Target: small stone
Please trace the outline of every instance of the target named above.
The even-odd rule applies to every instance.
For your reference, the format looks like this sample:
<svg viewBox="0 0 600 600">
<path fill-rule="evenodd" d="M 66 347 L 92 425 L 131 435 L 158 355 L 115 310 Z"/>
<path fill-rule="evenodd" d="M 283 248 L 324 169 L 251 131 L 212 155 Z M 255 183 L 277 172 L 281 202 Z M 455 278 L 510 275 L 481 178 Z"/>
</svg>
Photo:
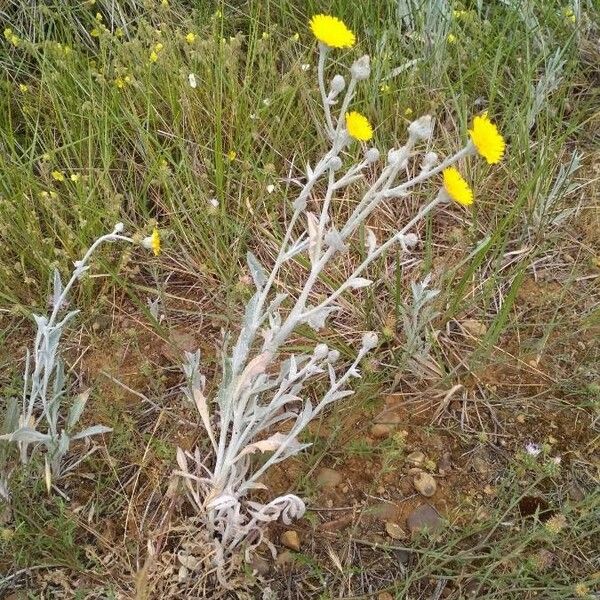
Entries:
<svg viewBox="0 0 600 600">
<path fill-rule="evenodd" d="M 388 437 L 391 433 L 392 429 L 389 425 L 383 424 L 376 424 L 371 427 L 370 432 L 370 436 L 376 439 L 384 439 Z"/>
<path fill-rule="evenodd" d="M 438 470 L 441 475 L 445 475 L 451 470 L 452 466 L 452 460 L 450 452 L 445 452 L 442 456 L 438 464 Z"/>
<path fill-rule="evenodd" d="M 388 592 L 386 591 L 382 592 L 380 592 L 377 597 L 377 600 L 394 600 L 393 596 Z"/>
<path fill-rule="evenodd" d="M 300 539 L 298 533 L 294 530 L 288 530 L 281 534 L 280 541 L 282 545 L 290 549 L 295 551 L 299 551 L 301 546 L 300 543 Z"/>
<path fill-rule="evenodd" d="M 287 550 L 280 553 L 277 557 L 276 562 L 279 567 L 286 567 L 294 563 L 294 557 L 292 553 L 288 550 Z"/>
<path fill-rule="evenodd" d="M 441 518 L 435 509 L 428 504 L 424 504 L 413 510 L 407 517 L 407 526 L 411 533 L 414 534 L 425 529 L 431 531 L 437 529 L 441 524 Z"/>
<path fill-rule="evenodd" d="M 387 533 L 392 539 L 397 540 L 404 540 L 408 538 L 407 533 L 397 524 L 393 522 L 389 521 L 385 523 L 385 528 Z"/>
<path fill-rule="evenodd" d="M 316 478 L 317 486 L 325 488 L 333 488 L 340 484 L 343 478 L 341 474 L 333 469 L 329 468 L 321 468 L 317 474 Z"/>
<path fill-rule="evenodd" d="M 420 451 L 414 451 L 407 455 L 406 462 L 411 465 L 417 467 L 421 467 L 424 463 L 426 458 L 424 453 Z"/>
<path fill-rule="evenodd" d="M 464 321 L 463 320 L 462 325 L 466 331 L 475 337 L 483 337 L 487 332 L 487 326 L 480 321 L 473 319 L 468 319 Z"/>
<path fill-rule="evenodd" d="M 415 488 L 418 492 L 424 496 L 429 497 L 433 496 L 437 489 L 437 484 L 433 476 L 425 472 L 421 472 L 416 474 L 413 480 L 413 484 Z"/>
</svg>

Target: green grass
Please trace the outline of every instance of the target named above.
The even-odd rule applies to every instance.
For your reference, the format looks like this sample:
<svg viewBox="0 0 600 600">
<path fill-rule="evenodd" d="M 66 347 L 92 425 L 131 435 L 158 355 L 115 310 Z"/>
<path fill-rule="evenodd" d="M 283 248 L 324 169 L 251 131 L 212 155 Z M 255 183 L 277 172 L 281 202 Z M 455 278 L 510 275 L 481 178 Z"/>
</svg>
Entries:
<svg viewBox="0 0 600 600">
<path fill-rule="evenodd" d="M 0 398 L 18 395 L 17 379 L 28 338 L 30 311 L 45 311 L 53 266 L 66 275 L 92 241 L 119 221 L 141 238 L 157 223 L 164 236 L 164 254 L 154 259 L 141 249 L 105 248 L 94 262 L 93 276 L 80 282 L 72 303 L 82 309 L 80 334 L 69 339 L 69 363 L 94 383 L 97 373 L 86 371 L 89 348 L 105 348 L 145 382 L 139 391 L 158 401 L 176 388 L 179 374 L 159 351 L 174 325 L 198 334 L 212 375 L 221 327 L 235 331 L 249 290 L 242 280 L 248 247 L 268 262 L 283 232 L 294 187 L 286 178 L 297 176 L 325 148 L 315 71 L 316 45 L 307 28 L 307 18 L 318 11 L 336 14 L 358 33 L 357 48 L 335 54 L 340 69 L 365 52 L 372 56 L 372 77 L 353 103 L 375 124 L 375 144 L 383 150 L 403 142 L 410 119 L 426 112 L 436 116 L 434 150 L 444 157 L 461 146 L 473 116 L 486 108 L 509 142 L 506 159 L 494 168 L 472 158 L 460 167 L 475 188 L 476 204 L 470 213 L 453 208 L 427 221 L 415 265 L 401 267 L 404 255 L 392 254 L 369 269 L 375 288 L 347 302 L 342 320 L 321 333 L 346 358 L 353 356 L 357 330 L 380 329 L 383 341 L 350 405 L 322 419 L 329 438 L 313 435 L 316 444 L 306 454 L 298 484 L 310 497 L 319 497 L 310 475 L 320 464 L 344 465 L 347 459 L 373 461 L 387 475 L 403 454 L 392 440 L 375 447 L 364 438 L 382 392 L 395 380 L 402 392 L 429 397 L 460 382 L 477 412 L 466 425 L 447 420 L 441 427 L 462 444 L 477 446 L 516 412 L 534 413 L 544 431 L 546 415 L 566 415 L 566 423 L 598 419 L 597 353 L 591 340 L 598 329 L 598 253 L 594 126 L 598 118 L 597 58 L 598 11 L 587 1 L 577 26 L 566 19 L 561 1 L 535 2 L 536 31 L 503 2 L 465 2 L 452 7 L 470 12 L 452 17 L 446 34 L 430 37 L 420 12 L 414 32 L 401 26 L 396 3 L 390 0 L 332 1 L 251 0 L 233 3 L 133 1 L 87 3 L 49 0 L 22 11 L 14 1 L 6 9 L 6 21 L 21 40 L 16 48 L 3 37 L 0 43 L 0 360 Z M 523 440 L 517 433 L 498 474 L 498 494 L 484 520 L 464 527 L 451 522 L 443 539 L 422 538 L 412 548 L 411 568 L 385 587 L 399 598 L 433 589 L 439 580 L 454 584 L 459 598 L 468 582 L 480 598 L 576 597 L 575 584 L 593 588 L 596 493 L 576 505 L 563 501 L 561 479 L 525 469 L 517 451 Z M 116 428 L 108 447 L 111 460 L 98 452 L 88 466 L 100 473 L 93 491 L 97 519 L 130 517 L 140 527 L 151 489 L 165 492 L 180 426 L 123 400 L 117 388 L 104 387 L 94 409 Z M 10 539 L 0 547 L 0 565 L 23 567 L 53 565 L 102 577 L 104 567 L 86 558 L 79 543 L 99 540 L 97 521 L 87 530 L 81 517 L 25 478 L 18 483 Z M 408 372 L 401 317 L 410 297 L 408 284 L 431 270 L 440 293 L 430 358 L 441 375 L 426 379 Z M 532 219 L 535 207 L 547 196 L 561 167 L 577 148 L 584 154 L 575 189 L 562 194 L 556 209 L 580 207 L 567 226 L 536 229 Z M 540 522 L 516 520 L 513 507 L 534 480 L 567 517 L 568 527 L 553 538 Z M 435 182 L 383 210 L 373 221 L 381 237 L 394 230 L 414 208 L 437 193 Z M 358 562 L 339 574 L 318 549 L 299 566 L 303 577 L 342 586 Z M 536 86 L 557 49 L 564 63 L 558 83 L 529 127 Z M 124 550 L 123 574 L 115 579 L 129 591 L 146 548 L 145 530 Z M 589 481 L 591 432 L 572 467 L 578 478 Z M 456 337 L 454 327 L 467 318 L 486 324 L 480 339 Z M 150 316 L 145 300 L 160 295 L 167 319 L 160 325 Z M 336 203 L 334 213 L 342 219 L 360 191 L 358 184 Z M 534 558 L 542 547 L 557 555 L 554 567 L 541 572 Z M 334 287 L 349 269 L 345 261 L 328 272 L 322 284 Z M 293 349 L 311 347 L 318 335 L 300 330 Z M 191 418 L 188 410 L 168 396 L 169 415 Z M 95 331 L 94 322 L 111 317 L 125 321 Z M 357 261 L 363 248 L 357 239 L 346 262 Z M 346 412 L 356 411 L 364 421 L 349 427 Z M 301 275 L 300 261 L 289 274 L 291 289 Z M 163 45 L 154 64 L 148 59 L 157 42 Z M 343 535 L 331 543 L 340 552 L 347 542 Z M 392 77 L 393 70 L 412 61 L 416 63 Z M 188 74 L 195 73 L 199 86 L 190 88 Z M 184 38 L 191 30 L 198 36 L 191 45 Z"/>
</svg>

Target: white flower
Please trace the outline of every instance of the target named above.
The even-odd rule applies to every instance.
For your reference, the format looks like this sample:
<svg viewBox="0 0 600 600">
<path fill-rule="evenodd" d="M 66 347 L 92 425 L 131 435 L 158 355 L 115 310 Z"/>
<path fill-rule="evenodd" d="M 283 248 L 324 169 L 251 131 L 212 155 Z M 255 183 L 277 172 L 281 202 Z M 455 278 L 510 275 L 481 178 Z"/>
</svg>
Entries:
<svg viewBox="0 0 600 600">
<path fill-rule="evenodd" d="M 364 80 L 368 78 L 370 74 L 370 59 L 368 55 L 364 55 L 353 63 L 351 70 L 352 77 L 357 80 Z"/>
<path fill-rule="evenodd" d="M 269 184 L 266 188 L 267 191 L 270 195 L 274 191 L 275 187 L 273 184 Z"/>
<path fill-rule="evenodd" d="M 209 203 L 210 203 L 212 207 L 216 208 L 219 206 L 219 202 L 217 198 L 211 198 L 210 200 L 209 198 Z"/>
<path fill-rule="evenodd" d="M 251 113 L 249 116 L 249 117 L 251 120 L 255 120 L 257 117 L 256 113 Z"/>
<path fill-rule="evenodd" d="M 270 98 L 267 98 L 263 99 L 263 105 L 267 107 L 271 105 L 271 101 L 272 102 Z"/>
<path fill-rule="evenodd" d="M 195 89 L 197 86 L 197 81 L 194 73 L 190 73 L 188 76 L 188 80 L 190 87 Z"/>
<path fill-rule="evenodd" d="M 418 140 L 428 140 L 432 136 L 433 132 L 433 119 L 430 115 L 426 115 L 414 121 L 409 125 L 408 130 L 410 135 Z"/>
<path fill-rule="evenodd" d="M 310 64 L 306 64 L 306 63 L 301 65 L 301 70 L 304 71 L 308 71 L 306 70 L 310 69 Z"/>
<path fill-rule="evenodd" d="M 119 234 L 123 232 L 124 230 L 124 225 L 121 221 L 114 226 L 114 230 L 113 231 L 115 234 Z"/>
<path fill-rule="evenodd" d="M 332 364 L 336 362 L 340 357 L 340 352 L 336 350 L 331 350 L 328 355 L 327 357 L 327 361 Z"/>
<path fill-rule="evenodd" d="M 532 456 L 538 456 L 542 451 L 541 445 L 534 443 L 531 442 L 526 445 L 525 449 L 528 454 Z"/>
<path fill-rule="evenodd" d="M 416 234 L 412 233 L 407 233 L 409 234 L 404 234 L 402 237 L 403 244 L 404 244 L 406 248 L 414 248 L 417 244 L 419 240 L 418 236 Z"/>
</svg>

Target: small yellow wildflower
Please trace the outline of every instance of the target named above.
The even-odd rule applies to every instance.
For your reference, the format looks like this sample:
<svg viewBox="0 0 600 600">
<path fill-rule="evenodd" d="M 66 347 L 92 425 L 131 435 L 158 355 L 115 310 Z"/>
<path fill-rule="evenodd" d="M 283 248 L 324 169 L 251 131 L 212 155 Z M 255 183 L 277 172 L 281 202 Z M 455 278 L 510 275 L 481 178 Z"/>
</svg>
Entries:
<svg viewBox="0 0 600 600">
<path fill-rule="evenodd" d="M 223 15 L 221 10 L 216 10 L 214 14 L 215 17 L 217 18 L 221 18 Z"/>
<path fill-rule="evenodd" d="M 196 34 L 192 32 L 189 32 L 185 37 L 186 42 L 190 44 L 192 44 L 195 42 L 196 38 Z"/>
<path fill-rule="evenodd" d="M 4 31 L 4 36 L 12 45 L 16 47 L 18 46 L 20 42 L 20 38 L 16 35 L 14 34 L 12 29 L 10 28 L 5 28 Z"/>
<path fill-rule="evenodd" d="M 479 154 L 484 157 L 489 164 L 496 164 L 502 159 L 505 149 L 505 141 L 495 125 L 487 118 L 487 112 L 474 118 L 473 123 L 473 127 L 469 131 L 471 139 Z"/>
<path fill-rule="evenodd" d="M 51 156 L 50 153 L 44 153 L 43 155 L 42 153 L 41 160 L 44 162 L 48 162 L 51 160 Z"/>
<path fill-rule="evenodd" d="M 169 7 L 169 1 L 167 0 L 161 0 L 161 5 L 164 7 Z"/>
<path fill-rule="evenodd" d="M 371 124 L 365 116 L 355 111 L 346 114 L 346 127 L 350 136 L 359 141 L 367 141 L 371 139 L 373 135 L 373 130 Z"/>
<path fill-rule="evenodd" d="M 454 34 L 450 33 L 449 35 L 448 33 L 447 39 L 448 43 L 452 44 L 456 43 L 457 38 L 456 37 Z"/>
<path fill-rule="evenodd" d="M 158 53 L 159 52 L 164 48 L 164 45 L 161 43 L 159 42 L 154 45 L 154 51 Z"/>
<path fill-rule="evenodd" d="M 451 199 L 464 206 L 470 206 L 473 202 L 473 193 L 469 185 L 455 167 L 449 167 L 443 170 L 443 185 L 446 192 Z"/>
<path fill-rule="evenodd" d="M 158 228 L 154 227 L 151 237 L 151 248 L 155 256 L 159 255 L 161 251 L 161 241 L 159 232 Z"/>
<path fill-rule="evenodd" d="M 20 84 L 19 85 L 19 89 L 21 93 L 27 93 L 29 89 L 30 88 L 26 85 L 22 83 Z"/>
<path fill-rule="evenodd" d="M 131 84 L 133 80 L 131 76 L 130 75 L 126 75 L 124 78 L 124 82 L 127 84 Z"/>
<path fill-rule="evenodd" d="M 77 183 L 81 179 L 81 175 L 77 173 L 74 173 L 70 175 L 70 180 L 73 182 Z"/>
<path fill-rule="evenodd" d="M 563 10 L 563 14 L 567 20 L 571 22 L 572 23 L 576 23 L 577 19 L 575 14 L 572 8 L 568 7 Z"/>
<path fill-rule="evenodd" d="M 114 34 L 117 38 L 121 38 L 124 37 L 124 31 L 121 27 L 117 27 L 114 32 Z"/>
<path fill-rule="evenodd" d="M 262 33 L 262 39 L 265 40 L 266 40 L 270 38 L 270 34 L 266 31 Z"/>
<path fill-rule="evenodd" d="M 90 31 L 90 35 L 93 37 L 100 37 L 100 36 L 102 33 L 102 29 L 98 28 L 99 27 L 95 27 Z"/>
<path fill-rule="evenodd" d="M 310 26 L 313 33 L 319 42 L 331 48 L 349 48 L 355 45 L 356 39 L 355 34 L 338 18 L 323 14 L 319 14 L 312 17 L 310 21 Z"/>
<path fill-rule="evenodd" d="M 380 87 L 380 91 L 383 93 L 388 93 L 390 90 L 391 89 L 389 85 L 384 83 Z"/>
<path fill-rule="evenodd" d="M 120 89 L 124 88 L 125 84 L 125 82 L 123 78 L 119 77 L 117 77 L 114 81 L 116 87 L 117 87 Z"/>
<path fill-rule="evenodd" d="M 237 155 L 236 151 L 232 150 L 230 150 L 227 154 L 227 159 L 228 157 L 229 161 L 234 161 Z"/>
<path fill-rule="evenodd" d="M 413 113 L 414 112 L 412 108 L 409 107 L 405 109 L 404 114 L 405 116 L 410 117 Z"/>
<path fill-rule="evenodd" d="M 291 37 L 292 40 L 296 42 L 299 41 L 300 37 L 299 33 L 295 32 Z"/>
<path fill-rule="evenodd" d="M 468 11 L 464 10 L 453 10 L 453 16 L 458 19 L 466 17 L 468 15 Z"/>
<path fill-rule="evenodd" d="M 156 63 L 158 60 L 158 53 L 154 50 L 150 52 L 149 59 L 151 63 Z"/>
<path fill-rule="evenodd" d="M 54 170 L 51 174 L 52 178 L 57 181 L 62 182 L 66 179 L 64 173 L 58 170 Z"/>
<path fill-rule="evenodd" d="M 103 21 L 103 17 L 101 13 L 97 12 L 95 16 L 95 20 L 98 22 L 102 22 Z"/>
</svg>

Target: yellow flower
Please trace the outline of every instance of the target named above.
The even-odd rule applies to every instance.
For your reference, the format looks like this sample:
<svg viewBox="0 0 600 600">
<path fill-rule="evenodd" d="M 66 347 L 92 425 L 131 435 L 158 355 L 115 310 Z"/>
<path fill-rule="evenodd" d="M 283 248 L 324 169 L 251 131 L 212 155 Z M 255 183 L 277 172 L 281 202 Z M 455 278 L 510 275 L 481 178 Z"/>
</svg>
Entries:
<svg viewBox="0 0 600 600">
<path fill-rule="evenodd" d="M 450 33 L 449 35 L 448 33 L 447 39 L 448 43 L 452 44 L 456 43 L 457 38 L 456 37 L 454 34 Z"/>
<path fill-rule="evenodd" d="M 154 51 L 156 52 L 160 52 L 164 47 L 164 45 L 163 44 L 159 42 L 154 45 Z"/>
<path fill-rule="evenodd" d="M 101 13 L 97 12 L 95 16 L 95 20 L 98 22 L 102 22 L 103 21 L 103 17 Z"/>
<path fill-rule="evenodd" d="M 76 183 L 77 182 L 81 179 L 81 175 L 79 174 L 74 173 L 70 175 L 70 179 L 71 181 Z"/>
<path fill-rule="evenodd" d="M 563 13 L 567 20 L 568 20 L 573 23 L 575 23 L 577 19 L 575 14 L 572 8 L 568 7 L 563 10 Z"/>
<path fill-rule="evenodd" d="M 186 42 L 190 44 L 192 44 L 195 42 L 196 38 L 196 37 L 195 33 L 191 32 L 189 32 L 185 37 Z"/>
<path fill-rule="evenodd" d="M 159 232 L 158 228 L 155 227 L 150 238 L 151 248 L 155 256 L 159 255 L 161 251 L 161 241 Z"/>
<path fill-rule="evenodd" d="M 390 88 L 389 84 L 382 84 L 380 87 L 380 91 L 383 93 L 387 93 L 389 92 L 391 88 Z"/>
<path fill-rule="evenodd" d="M 114 32 L 114 34 L 117 38 L 121 38 L 124 37 L 124 31 L 121 27 L 117 27 Z"/>
<path fill-rule="evenodd" d="M 126 75 L 124 78 L 124 82 L 127 84 L 130 84 L 132 81 L 132 77 L 130 75 Z"/>
<path fill-rule="evenodd" d="M 449 167 L 443 170 L 443 185 L 446 192 L 451 199 L 464 206 L 470 206 L 473 202 L 473 193 L 469 185 L 455 167 Z"/>
<path fill-rule="evenodd" d="M 470 137 L 479 154 L 484 157 L 489 164 L 496 164 L 502 159 L 505 149 L 505 141 L 495 125 L 488 119 L 486 112 L 480 116 L 476 116 L 473 121 L 473 128 L 469 130 Z"/>
<path fill-rule="evenodd" d="M 262 39 L 265 40 L 266 40 L 270 38 L 270 34 L 266 31 L 262 33 Z"/>
<path fill-rule="evenodd" d="M 102 31 L 102 29 L 95 27 L 90 31 L 90 35 L 93 37 L 98 37 L 101 35 Z"/>
<path fill-rule="evenodd" d="M 12 29 L 10 28 L 5 28 L 4 31 L 4 36 L 12 45 L 16 47 L 19 45 L 20 41 L 19 37 L 13 33 Z"/>
<path fill-rule="evenodd" d="M 354 46 L 356 39 L 354 34 L 340 19 L 327 15 L 319 14 L 312 17 L 310 21 L 310 26 L 313 33 L 318 40 L 325 45 L 332 48 L 348 48 Z"/>
<path fill-rule="evenodd" d="M 51 174 L 52 178 L 57 181 L 61 182 L 65 180 L 65 174 L 58 170 L 54 170 Z"/>
<path fill-rule="evenodd" d="M 152 50 L 149 56 L 149 59 L 151 63 L 156 63 L 158 59 L 158 55 L 156 51 Z"/>
<path fill-rule="evenodd" d="M 468 16 L 468 11 L 464 10 L 453 10 L 453 16 L 458 19 L 463 18 Z"/>
<path fill-rule="evenodd" d="M 19 83 L 19 89 L 21 93 L 25 93 L 28 92 L 29 88 L 27 85 L 21 83 L 20 85 Z"/>
<path fill-rule="evenodd" d="M 230 150 L 227 154 L 227 159 L 228 157 L 229 161 L 234 161 L 237 155 L 236 151 L 232 150 Z"/>
<path fill-rule="evenodd" d="M 168 7 L 169 5 L 169 1 L 167 0 L 161 0 L 161 5 L 164 7 Z"/>
<path fill-rule="evenodd" d="M 291 37 L 292 40 L 297 42 L 298 40 L 299 42 L 300 37 L 299 33 L 295 32 Z"/>
<path fill-rule="evenodd" d="M 404 115 L 408 117 L 412 115 L 414 111 L 413 110 L 413 109 L 409 107 L 405 109 L 404 114 Z"/>
<path fill-rule="evenodd" d="M 122 89 L 125 85 L 125 81 L 123 78 L 119 77 L 117 77 L 114 81 L 115 85 L 120 89 Z"/>
<path fill-rule="evenodd" d="M 367 118 L 363 115 L 355 111 L 346 114 L 346 127 L 350 136 L 360 141 L 367 141 L 371 139 L 373 135 L 373 129 Z"/>
</svg>

